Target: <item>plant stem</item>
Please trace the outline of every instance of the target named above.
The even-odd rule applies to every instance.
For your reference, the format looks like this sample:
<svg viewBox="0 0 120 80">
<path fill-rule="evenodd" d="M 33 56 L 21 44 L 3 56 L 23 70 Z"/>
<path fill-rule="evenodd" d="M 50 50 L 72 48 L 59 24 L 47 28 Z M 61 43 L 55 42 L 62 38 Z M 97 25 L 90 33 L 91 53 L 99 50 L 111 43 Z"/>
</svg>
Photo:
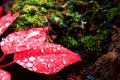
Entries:
<svg viewBox="0 0 120 80">
<path fill-rule="evenodd" d="M 6 54 L 2 54 L 4 55 L 0 58 L 0 62 L 5 58 Z"/>
<path fill-rule="evenodd" d="M 0 66 L 0 68 L 3 68 L 8 66 L 16 62 L 13 61 L 4 65 Z"/>
</svg>

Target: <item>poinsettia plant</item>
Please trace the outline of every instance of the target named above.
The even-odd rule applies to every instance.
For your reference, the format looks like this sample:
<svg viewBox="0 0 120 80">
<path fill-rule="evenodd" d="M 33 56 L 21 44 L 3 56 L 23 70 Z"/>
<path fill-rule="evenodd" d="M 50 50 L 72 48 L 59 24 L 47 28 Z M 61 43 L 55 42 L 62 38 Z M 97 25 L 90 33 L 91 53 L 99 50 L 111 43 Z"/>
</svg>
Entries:
<svg viewBox="0 0 120 80">
<path fill-rule="evenodd" d="M 16 63 L 22 66 L 22 67 L 34 72 L 38 73 L 49 74 L 54 74 L 58 72 L 63 69 L 63 68 L 76 62 L 81 61 L 81 57 L 76 54 L 73 52 L 62 46 L 57 44 L 51 43 L 46 42 L 47 34 L 48 27 L 44 27 L 46 28 L 32 28 L 27 30 L 23 30 L 16 32 L 14 32 L 10 34 L 6 37 L 0 42 L 0 46 L 4 54 L 3 55 L 0 60 L 1 62 L 5 57 L 6 55 L 10 54 L 14 54 L 14 58 L 12 63 Z M 20 14 L 20 12 L 17 13 L 12 15 L 9 13 L 4 16 L 0 19 L 0 35 L 9 27 Z M 11 76 L 10 73 L 4 70 L 3 71 L 1 66 L 0 73 L 0 80 L 11 80 Z"/>
</svg>

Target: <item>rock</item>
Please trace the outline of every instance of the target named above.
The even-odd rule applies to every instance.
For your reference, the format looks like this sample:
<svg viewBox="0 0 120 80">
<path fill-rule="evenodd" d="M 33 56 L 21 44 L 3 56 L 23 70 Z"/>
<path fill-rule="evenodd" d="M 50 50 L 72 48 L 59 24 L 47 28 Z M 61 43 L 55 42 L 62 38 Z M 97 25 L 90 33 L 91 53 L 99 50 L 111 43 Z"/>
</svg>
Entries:
<svg viewBox="0 0 120 80">
<path fill-rule="evenodd" d="M 118 79 L 120 76 L 120 60 L 117 59 L 118 53 L 114 52 L 109 52 L 106 54 L 101 56 L 95 63 L 92 67 L 91 73 L 96 79 L 97 80 L 120 80 L 120 79 Z"/>
</svg>

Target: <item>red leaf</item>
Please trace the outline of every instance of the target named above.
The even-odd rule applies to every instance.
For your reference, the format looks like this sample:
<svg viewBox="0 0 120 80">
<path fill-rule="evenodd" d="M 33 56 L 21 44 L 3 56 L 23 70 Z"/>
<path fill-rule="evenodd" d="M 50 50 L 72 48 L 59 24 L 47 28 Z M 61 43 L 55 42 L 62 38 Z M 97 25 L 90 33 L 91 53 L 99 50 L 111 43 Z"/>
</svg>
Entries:
<svg viewBox="0 0 120 80">
<path fill-rule="evenodd" d="M 53 74 L 58 72 L 63 68 L 67 66 L 77 62 L 80 61 L 81 61 L 81 57 L 76 54 L 73 52 L 59 45 L 51 43 L 45 43 L 38 48 L 36 48 L 28 50 L 21 52 L 16 53 L 14 56 L 14 61 L 18 64 L 29 70 L 39 73 L 49 74 Z"/>
<path fill-rule="evenodd" d="M 33 28 L 26 30 L 24 30 L 16 32 L 9 34 L 5 39 L 4 38 L 2 42 L 1 40 L 0 46 L 1 44 L 1 48 L 5 55 L 6 54 L 10 54 L 16 52 L 23 51 L 28 49 L 33 48 L 37 46 L 40 46 L 43 42 L 44 44 L 45 39 L 46 41 L 46 35 L 47 37 L 46 32 L 46 31 L 48 27 L 44 28 Z"/>
<path fill-rule="evenodd" d="M 11 80 L 11 75 L 9 74 L 10 73 L 1 69 L 0 70 L 0 80 Z"/>
<path fill-rule="evenodd" d="M 6 14 L 6 15 L 1 18 L 0 19 L 0 35 L 10 26 L 19 15 L 20 13 L 19 12 L 13 15 L 11 15 L 11 13 Z"/>
<path fill-rule="evenodd" d="M 3 8 L 4 7 L 0 6 L 0 18 L 3 14 Z"/>
</svg>

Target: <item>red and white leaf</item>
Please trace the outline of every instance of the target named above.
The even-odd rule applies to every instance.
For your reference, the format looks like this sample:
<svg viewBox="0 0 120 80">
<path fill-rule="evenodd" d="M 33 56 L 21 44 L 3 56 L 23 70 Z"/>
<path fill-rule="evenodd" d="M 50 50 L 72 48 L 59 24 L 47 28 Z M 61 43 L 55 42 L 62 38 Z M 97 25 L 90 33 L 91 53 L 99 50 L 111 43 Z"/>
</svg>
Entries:
<svg viewBox="0 0 120 80">
<path fill-rule="evenodd" d="M 11 13 L 6 14 L 6 15 L 1 18 L 0 19 L 0 35 L 9 27 L 20 14 L 20 12 L 17 13 L 12 15 L 11 14 Z"/>
<path fill-rule="evenodd" d="M 37 48 L 35 48 L 21 52 L 15 53 L 14 57 L 14 61 L 18 64 L 29 70 L 39 73 L 49 74 L 53 74 L 58 72 L 65 67 L 72 64 L 77 62 L 80 61 L 81 61 L 81 57 L 76 54 L 73 52 L 59 45 L 51 43 L 45 43 L 41 45 Z"/>
<path fill-rule="evenodd" d="M 1 69 L 0 70 L 0 80 L 11 80 L 11 76 L 10 73 Z"/>
<path fill-rule="evenodd" d="M 9 54 L 17 52 L 22 51 L 33 48 L 37 46 L 39 46 L 45 42 L 47 34 L 46 35 L 46 30 L 49 28 L 45 27 L 47 28 L 33 28 L 26 30 L 24 30 L 16 32 L 9 34 L 6 38 L 2 40 L 0 44 L 1 46 L 1 48 L 4 53 L 5 54 Z"/>
</svg>

